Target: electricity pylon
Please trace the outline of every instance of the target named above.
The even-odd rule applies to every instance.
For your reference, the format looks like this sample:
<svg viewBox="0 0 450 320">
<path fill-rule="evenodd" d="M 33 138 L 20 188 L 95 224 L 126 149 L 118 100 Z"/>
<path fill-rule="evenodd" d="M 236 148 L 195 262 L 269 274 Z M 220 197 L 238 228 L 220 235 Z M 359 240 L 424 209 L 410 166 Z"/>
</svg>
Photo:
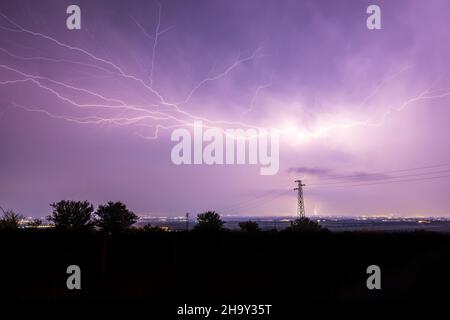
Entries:
<svg viewBox="0 0 450 320">
<path fill-rule="evenodd" d="M 298 184 L 298 188 L 293 189 L 297 191 L 297 214 L 298 218 L 306 217 L 305 216 L 305 210 L 303 194 L 303 186 L 305 186 L 305 184 L 303 184 L 301 180 L 297 180 L 294 182 Z"/>
</svg>

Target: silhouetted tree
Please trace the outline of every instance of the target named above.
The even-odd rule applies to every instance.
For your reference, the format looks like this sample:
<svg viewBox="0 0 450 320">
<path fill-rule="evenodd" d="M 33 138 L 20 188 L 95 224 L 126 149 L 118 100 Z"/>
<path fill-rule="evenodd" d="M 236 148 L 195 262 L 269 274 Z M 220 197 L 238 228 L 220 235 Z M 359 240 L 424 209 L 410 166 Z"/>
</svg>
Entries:
<svg viewBox="0 0 450 320">
<path fill-rule="evenodd" d="M 209 212 L 202 213 L 197 215 L 197 223 L 194 229 L 196 230 L 213 231 L 218 231 L 223 229 L 223 227 L 224 221 L 222 221 L 220 215 L 217 213 L 213 211 L 207 211 Z"/>
<path fill-rule="evenodd" d="M 14 229 L 18 229 L 20 225 L 20 221 L 25 218 L 22 215 L 17 213 L 12 210 L 8 210 L 4 212 L 3 216 L 0 220 L 0 228 L 2 229 L 6 229 L 10 230 Z"/>
<path fill-rule="evenodd" d="M 57 203 L 50 204 L 53 209 L 53 211 L 51 215 L 46 218 L 55 224 L 55 228 L 63 230 L 88 230 L 93 228 L 94 222 L 92 218 L 92 214 L 94 210 L 93 205 L 86 201 L 73 201 L 63 200 Z"/>
<path fill-rule="evenodd" d="M 293 221 L 291 221 L 291 225 L 285 229 L 287 230 L 285 231 L 304 231 L 309 232 L 316 231 L 320 231 L 324 230 L 321 225 L 317 222 L 310 219 L 306 217 L 300 217 L 302 218 L 298 218 Z"/>
<path fill-rule="evenodd" d="M 27 227 L 30 228 L 37 228 L 42 225 L 42 220 L 40 219 L 33 219 L 33 220 L 27 223 Z"/>
<path fill-rule="evenodd" d="M 242 231 L 251 232 L 257 232 L 261 231 L 261 230 L 257 222 L 249 220 L 250 221 L 241 222 L 238 224 L 240 228 Z"/>
<path fill-rule="evenodd" d="M 147 224 L 143 227 L 143 231 L 148 232 L 166 232 L 167 230 L 159 226 L 152 226 L 151 224 Z"/>
<path fill-rule="evenodd" d="M 102 230 L 106 232 L 112 232 L 110 233 L 120 232 L 130 228 L 138 220 L 138 216 L 131 211 L 127 209 L 126 205 L 120 202 L 109 202 L 105 205 L 100 205 L 95 213 L 98 217 L 96 221 L 96 225 Z"/>
</svg>

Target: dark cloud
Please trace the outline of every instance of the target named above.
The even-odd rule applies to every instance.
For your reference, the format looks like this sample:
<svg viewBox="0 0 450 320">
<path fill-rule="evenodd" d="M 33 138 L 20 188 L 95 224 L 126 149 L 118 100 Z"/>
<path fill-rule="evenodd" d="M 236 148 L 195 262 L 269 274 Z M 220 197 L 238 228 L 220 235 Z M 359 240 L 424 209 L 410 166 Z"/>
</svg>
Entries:
<svg viewBox="0 0 450 320">
<path fill-rule="evenodd" d="M 340 182 L 355 181 L 367 181 L 387 179 L 393 178 L 387 174 L 379 173 L 374 173 L 358 171 L 348 172 L 338 172 L 333 170 L 329 168 L 319 167 L 293 167 L 288 169 L 288 173 L 294 173 L 318 178 L 327 182 L 335 180 Z"/>
<path fill-rule="evenodd" d="M 346 180 L 346 179 L 354 181 L 370 181 L 374 180 L 387 179 L 391 178 L 391 176 L 385 174 L 379 173 L 358 172 L 357 172 L 348 175 L 344 175 L 335 177 L 334 178 L 338 179 L 342 179 Z M 329 177 L 332 178 L 334 177 Z"/>
<path fill-rule="evenodd" d="M 329 175 L 333 173 L 332 169 L 327 168 L 311 167 L 297 167 L 295 168 L 289 168 L 288 171 L 290 173 L 295 173 L 309 175 L 316 176 L 320 176 Z"/>
</svg>

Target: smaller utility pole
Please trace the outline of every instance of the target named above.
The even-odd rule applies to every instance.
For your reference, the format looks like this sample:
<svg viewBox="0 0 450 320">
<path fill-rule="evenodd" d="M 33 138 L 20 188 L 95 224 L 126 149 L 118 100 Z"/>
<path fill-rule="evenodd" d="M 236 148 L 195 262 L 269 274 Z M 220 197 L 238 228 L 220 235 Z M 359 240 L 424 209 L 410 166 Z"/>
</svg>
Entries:
<svg viewBox="0 0 450 320">
<path fill-rule="evenodd" d="M 189 231 L 189 215 L 191 214 L 187 213 L 186 213 L 185 217 L 186 215 L 186 231 Z"/>
</svg>

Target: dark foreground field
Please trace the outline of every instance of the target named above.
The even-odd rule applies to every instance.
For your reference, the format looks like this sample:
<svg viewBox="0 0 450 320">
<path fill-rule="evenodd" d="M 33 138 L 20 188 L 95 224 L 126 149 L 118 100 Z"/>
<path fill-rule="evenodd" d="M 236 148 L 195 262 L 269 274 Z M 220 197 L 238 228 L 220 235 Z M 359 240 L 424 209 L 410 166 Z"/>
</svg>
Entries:
<svg viewBox="0 0 450 320">
<path fill-rule="evenodd" d="M 306 234 L 285 232 L 248 234 L 236 232 L 208 233 L 188 232 L 138 232 L 111 236 L 98 233 L 61 233 L 51 230 L 19 230 L 11 233 L 0 232 L 1 254 L 0 267 L 2 294 L 7 300 L 35 301 L 50 300 L 55 302 L 122 300 L 139 303 L 170 304 L 174 306 L 191 303 L 204 304 L 244 303 L 275 304 L 280 301 L 322 301 L 356 299 L 448 299 L 450 282 L 450 235 L 418 232 L 390 234 L 386 233 L 324 233 Z M 80 266 L 82 278 L 82 290 L 67 290 L 66 285 L 66 267 L 74 264 Z M 382 290 L 369 291 L 366 286 L 366 267 L 373 264 L 380 265 Z"/>
</svg>

